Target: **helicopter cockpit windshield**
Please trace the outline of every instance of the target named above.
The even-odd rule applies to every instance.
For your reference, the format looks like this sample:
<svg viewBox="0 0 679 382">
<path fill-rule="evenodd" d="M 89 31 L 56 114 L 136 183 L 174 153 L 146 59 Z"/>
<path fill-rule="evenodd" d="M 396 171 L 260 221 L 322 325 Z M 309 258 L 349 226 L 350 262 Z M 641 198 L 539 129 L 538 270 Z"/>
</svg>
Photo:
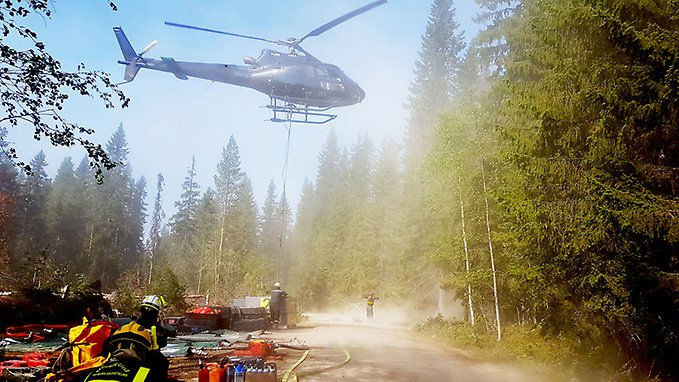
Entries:
<svg viewBox="0 0 679 382">
<path fill-rule="evenodd" d="M 320 81 L 320 84 L 323 89 L 327 91 L 339 91 L 343 90 L 342 81 L 341 77 L 336 70 L 329 68 L 321 67 L 313 65 L 306 65 L 304 68 L 304 73 L 307 78 Z"/>
</svg>

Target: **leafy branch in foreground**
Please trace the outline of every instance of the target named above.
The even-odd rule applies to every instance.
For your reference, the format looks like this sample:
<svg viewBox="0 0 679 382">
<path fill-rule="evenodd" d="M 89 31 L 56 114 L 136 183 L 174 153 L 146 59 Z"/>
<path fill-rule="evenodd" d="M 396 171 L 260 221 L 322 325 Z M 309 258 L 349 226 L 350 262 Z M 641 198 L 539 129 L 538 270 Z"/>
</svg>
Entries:
<svg viewBox="0 0 679 382">
<path fill-rule="evenodd" d="M 116 166 L 101 145 L 92 142 L 86 137 L 95 131 L 70 121 L 60 114 L 71 94 L 100 99 L 106 108 L 113 108 L 118 101 L 122 107 L 128 107 L 129 99 L 111 81 L 108 74 L 101 71 L 87 71 L 84 64 L 79 64 L 75 72 L 69 72 L 62 69 L 60 62 L 52 57 L 46 50 L 45 44 L 39 40 L 36 32 L 21 25 L 18 21 L 34 14 L 44 18 L 51 18 L 50 0 L 30 0 L 26 2 L 19 0 L 1 0 L 0 5 L 0 102 L 1 109 L 0 127 L 19 128 L 26 125 L 34 126 L 33 135 L 35 140 L 48 139 L 52 145 L 69 147 L 77 144 L 85 149 L 90 160 L 90 166 L 95 169 L 98 181 L 103 181 L 102 168 L 110 169 Z M 0 153 L 26 172 L 31 173 L 30 165 L 20 160 L 19 154 L 10 142 L 5 142 Z M 25 41 L 29 41 L 33 48 L 21 50 L 8 45 L 7 41 Z M 115 4 L 108 2 L 111 9 L 116 10 Z"/>
</svg>

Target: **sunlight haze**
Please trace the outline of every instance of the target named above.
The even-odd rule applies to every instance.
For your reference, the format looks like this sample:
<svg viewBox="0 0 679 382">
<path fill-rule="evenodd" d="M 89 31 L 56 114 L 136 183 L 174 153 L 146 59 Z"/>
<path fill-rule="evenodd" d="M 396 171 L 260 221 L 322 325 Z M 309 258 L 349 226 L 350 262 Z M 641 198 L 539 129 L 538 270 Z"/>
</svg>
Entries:
<svg viewBox="0 0 679 382">
<path fill-rule="evenodd" d="M 95 130 L 92 141 L 105 145 L 119 124 L 123 124 L 130 152 L 129 159 L 135 180 L 143 175 L 147 181 L 147 212 L 152 208 L 158 172 L 164 175 L 163 208 L 168 219 L 176 212 L 174 203 L 181 193 L 181 185 L 195 155 L 198 181 L 202 191 L 214 186 L 213 177 L 222 151 L 232 134 L 239 147 L 241 166 L 252 182 L 257 205 L 261 207 L 270 179 L 275 182 L 277 195 L 282 194 L 287 130 L 283 124 L 270 122 L 270 111 L 263 107 L 269 98 L 251 89 L 193 78 L 186 81 L 177 80 L 172 74 L 142 69 L 133 82 L 120 86 L 131 100 L 129 108 L 106 110 L 95 100 L 72 96 L 65 114 L 72 121 Z M 164 20 L 270 39 L 284 39 L 301 36 L 331 20 L 368 3 L 364 0 L 322 1 L 242 1 L 204 1 L 114 1 L 119 10 L 112 12 L 105 1 L 84 1 L 54 2 L 52 19 L 32 19 L 34 28 L 52 55 L 62 63 L 64 69 L 73 71 L 80 62 L 89 70 L 99 70 L 109 73 L 113 82 L 122 82 L 124 66 L 117 63 L 122 56 L 112 30 L 114 26 L 122 27 L 137 53 L 154 40 L 160 42 L 144 56 L 149 58 L 172 57 L 179 61 L 242 64 L 242 56 L 257 57 L 263 48 L 282 50 L 286 48 L 262 42 L 166 26 Z M 317 157 L 330 129 L 334 129 L 343 147 L 350 149 L 360 134 L 368 134 L 377 149 L 385 138 L 401 143 L 407 118 L 406 101 L 431 4 L 418 0 L 393 0 L 303 42 L 304 48 L 320 60 L 337 65 L 366 91 L 366 99 L 361 104 L 333 109 L 339 118 L 322 126 L 294 124 L 292 128 L 286 186 L 286 194 L 294 211 L 305 178 L 314 181 L 317 169 Z M 80 148 L 55 148 L 43 142 L 34 142 L 30 128 L 10 130 L 9 140 L 16 142 L 21 158 L 27 162 L 41 149 L 46 151 L 49 177 L 53 177 L 63 158 L 70 155 L 76 165 L 86 153 Z M 458 2 L 456 16 L 467 42 L 479 28 L 471 19 L 478 13 L 476 3 L 469 1 Z"/>
</svg>

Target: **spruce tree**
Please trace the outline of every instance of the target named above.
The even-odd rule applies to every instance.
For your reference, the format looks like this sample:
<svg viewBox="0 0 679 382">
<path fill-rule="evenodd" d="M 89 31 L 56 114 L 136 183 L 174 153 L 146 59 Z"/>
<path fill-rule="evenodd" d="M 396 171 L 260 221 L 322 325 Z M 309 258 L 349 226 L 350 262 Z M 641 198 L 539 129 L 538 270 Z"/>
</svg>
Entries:
<svg viewBox="0 0 679 382">
<path fill-rule="evenodd" d="M 198 230 L 198 210 L 200 202 L 200 188 L 196 181 L 197 176 L 195 156 L 192 160 L 182 186 L 182 192 L 178 201 L 174 204 L 178 211 L 169 220 L 170 234 L 164 242 L 164 253 L 166 265 L 176 273 L 182 276 L 187 281 L 190 288 L 197 288 L 202 261 L 201 256 L 201 249 L 198 239 L 201 234 Z"/>
<path fill-rule="evenodd" d="M 47 200 L 46 213 L 46 220 L 54 259 L 58 264 L 75 266 L 78 262 L 81 248 L 85 236 L 85 204 L 80 191 L 81 186 L 77 184 L 74 165 L 70 157 L 66 157 L 63 161 L 55 176 L 50 193 Z"/>
<path fill-rule="evenodd" d="M 148 284 L 151 284 L 152 280 L 154 264 L 154 259 L 157 254 L 161 237 L 161 223 L 165 216 L 165 214 L 162 208 L 162 202 L 161 198 L 164 184 L 164 177 L 160 172 L 157 177 L 157 181 L 156 185 L 157 189 L 157 193 L 155 198 L 150 230 L 146 248 L 149 258 Z"/>
<path fill-rule="evenodd" d="M 146 182 L 142 176 L 136 183 L 131 178 L 131 168 L 128 162 L 129 151 L 125 133 L 121 123 L 107 144 L 107 151 L 112 159 L 117 163 L 116 167 L 105 174 L 104 181 L 102 185 L 93 188 L 93 203 L 90 207 L 86 257 L 87 255 L 89 268 L 88 274 L 90 278 L 101 280 L 104 287 L 113 286 L 127 264 L 142 264 L 143 242 L 143 228 L 145 220 L 145 206 L 144 202 Z"/>
<path fill-rule="evenodd" d="M 200 193 L 200 187 L 196 181 L 197 174 L 195 157 L 192 157 L 191 165 L 182 185 L 182 193 L 179 201 L 175 202 L 175 207 L 177 207 L 177 212 L 170 218 L 170 224 L 173 234 L 178 235 L 181 244 L 180 247 L 185 248 L 189 240 L 195 233 L 195 222 Z"/>
<path fill-rule="evenodd" d="M 240 253 L 252 255 L 256 252 L 257 236 L 257 224 L 259 216 L 255 200 L 251 181 L 248 176 L 244 172 L 242 183 L 241 183 L 234 216 L 237 223 L 238 238 L 240 237 L 239 243 L 235 247 L 236 251 Z"/>
<path fill-rule="evenodd" d="M 19 226 L 13 223 L 17 217 L 20 200 L 19 187 L 16 168 L 4 153 L 8 148 L 6 140 L 7 131 L 0 126 L 0 264 L 7 270 L 12 269 L 15 260 L 11 255 L 13 252 L 13 244 L 15 241 Z"/>
<path fill-rule="evenodd" d="M 297 231 L 303 227 L 308 229 L 302 232 L 297 232 L 299 257 L 297 264 L 303 264 L 297 277 L 300 290 L 307 291 L 305 302 L 317 307 L 324 307 L 336 298 L 340 297 L 334 287 L 338 286 L 338 281 L 342 275 L 336 272 L 343 261 L 344 253 L 339 250 L 346 232 L 347 210 L 342 202 L 346 199 L 344 183 L 347 178 L 346 160 L 339 145 L 336 133 L 331 129 L 320 153 L 316 185 L 311 193 L 312 201 L 300 200 L 300 208 L 306 211 L 307 207 L 302 208 L 303 204 L 310 203 L 310 215 L 304 219 L 311 219 L 312 224 L 300 226 Z"/>
<path fill-rule="evenodd" d="M 411 84 L 408 105 L 410 113 L 405 140 L 404 167 L 403 207 L 405 215 L 404 231 L 402 235 L 405 239 L 399 262 L 403 265 L 400 270 L 406 289 L 418 292 L 419 296 L 412 296 L 422 303 L 434 305 L 437 299 L 433 292 L 438 290 L 440 281 L 438 277 L 430 277 L 436 273 L 427 258 L 431 251 L 436 229 L 423 201 L 423 187 L 421 183 L 422 165 L 431 148 L 440 115 L 449 107 L 458 94 L 462 64 L 461 54 L 465 47 L 461 32 L 458 33 L 459 24 L 454 20 L 455 10 L 452 0 L 434 0 L 425 32 L 422 37 L 421 50 L 414 69 L 415 78 Z"/>
<path fill-rule="evenodd" d="M 75 171 L 75 181 L 77 185 L 75 198 L 80 201 L 80 207 L 82 210 L 82 216 L 84 227 L 84 235 L 80 244 L 80 251 L 76 252 L 75 257 L 76 269 L 78 273 L 84 274 L 88 274 L 89 266 L 89 256 L 92 252 L 94 233 L 94 226 L 91 220 L 94 215 L 92 211 L 94 211 L 93 206 L 95 202 L 95 191 L 97 188 L 97 184 L 87 156 L 84 156 Z"/>
<path fill-rule="evenodd" d="M 406 283 L 402 283 L 399 260 L 399 255 L 402 244 L 401 232 L 403 232 L 402 224 L 404 218 L 400 203 L 402 195 L 402 175 L 400 169 L 400 150 L 394 142 L 385 140 L 382 144 L 376 166 L 373 184 L 374 209 L 376 214 L 375 219 L 376 232 L 375 236 L 376 244 L 377 268 L 373 271 L 373 275 L 376 279 L 374 289 L 379 290 L 386 295 L 407 295 Z"/>
<path fill-rule="evenodd" d="M 267 193 L 262 208 L 259 233 L 259 254 L 269 262 L 275 271 L 274 274 L 278 273 L 278 260 L 280 245 L 280 233 L 281 229 L 280 212 L 276 192 L 276 187 L 272 178 L 268 186 Z"/>
<path fill-rule="evenodd" d="M 421 49 L 414 70 L 415 78 L 411 84 L 408 105 L 410 112 L 406 141 L 406 165 L 409 172 L 416 172 L 423 160 L 431 145 L 438 120 L 439 114 L 446 110 L 456 96 L 460 79 L 459 74 L 462 69 L 462 59 L 461 54 L 466 45 L 463 40 L 462 32 L 457 33 L 460 26 L 454 19 L 455 11 L 453 0 L 434 0 L 425 32 L 422 37 Z"/>
<path fill-rule="evenodd" d="M 276 275 L 275 279 L 287 285 L 291 285 L 292 277 L 291 273 L 293 266 L 293 261 L 290 251 L 290 233 L 292 229 L 292 212 L 285 193 L 283 193 L 280 198 L 277 204 L 277 212 L 279 227 L 277 240 L 278 244 L 278 250 L 275 263 L 276 263 Z"/>
<path fill-rule="evenodd" d="M 241 169 L 240 156 L 237 144 L 233 136 L 231 136 L 227 145 L 222 152 L 222 157 L 217 166 L 217 173 L 214 177 L 215 185 L 215 195 L 219 208 L 219 230 L 217 238 L 218 248 L 215 254 L 214 267 L 213 290 L 225 298 L 238 284 L 238 275 L 242 275 L 241 271 L 244 266 L 243 257 L 253 254 L 256 241 L 256 210 L 250 182 L 246 175 Z"/>
<path fill-rule="evenodd" d="M 295 220 L 295 226 L 291 236 L 291 254 L 290 258 L 291 268 L 291 278 L 296 281 L 293 287 L 293 292 L 298 291 L 296 294 L 302 296 L 304 291 L 304 280 L 309 274 L 307 270 L 311 266 L 307 263 L 312 240 L 314 234 L 313 227 L 315 226 L 316 214 L 316 201 L 314 187 L 313 183 L 306 178 L 302 185 L 299 202 L 297 206 Z"/>
<path fill-rule="evenodd" d="M 18 259 L 37 258 L 44 251 L 48 251 L 47 228 L 45 220 L 46 205 L 51 185 L 51 181 L 46 172 L 47 163 L 45 153 L 41 150 L 30 162 L 31 172 L 24 180 L 21 184 L 21 188 L 22 202 L 20 206 L 19 216 L 18 214 L 20 230 L 17 242 L 16 255 Z"/>
<path fill-rule="evenodd" d="M 338 279 L 339 285 L 335 289 L 341 291 L 340 297 L 368 295 L 377 285 L 377 260 L 376 221 L 377 215 L 374 209 L 374 200 L 372 196 L 372 189 L 374 169 L 374 148 L 368 136 L 359 136 L 356 142 L 351 149 L 346 180 L 343 185 L 337 185 L 342 192 L 342 204 L 346 212 L 345 219 L 339 223 L 345 227 L 346 234 L 342 239 L 340 248 L 344 258 L 338 269 L 341 274 Z"/>
<path fill-rule="evenodd" d="M 208 293 L 217 294 L 213 289 L 215 273 L 214 264 L 215 255 L 218 251 L 220 226 L 219 227 L 220 219 L 219 207 L 215 193 L 211 188 L 208 188 L 198 202 L 196 210 L 196 233 L 195 238 L 196 248 L 191 263 L 197 265 L 194 278 L 188 277 L 187 279 L 194 282 L 189 284 L 190 288 L 195 286 L 195 293 Z"/>
</svg>

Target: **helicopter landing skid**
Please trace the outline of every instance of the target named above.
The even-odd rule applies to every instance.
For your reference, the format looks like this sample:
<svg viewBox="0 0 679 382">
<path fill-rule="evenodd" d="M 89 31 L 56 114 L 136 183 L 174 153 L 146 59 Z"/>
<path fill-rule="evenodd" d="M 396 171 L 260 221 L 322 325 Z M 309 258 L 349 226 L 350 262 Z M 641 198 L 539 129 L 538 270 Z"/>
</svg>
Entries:
<svg viewBox="0 0 679 382">
<path fill-rule="evenodd" d="M 281 122 L 315 124 L 324 124 L 333 120 L 338 116 L 334 114 L 326 113 L 332 107 L 319 108 L 306 105 L 302 106 L 291 103 L 280 101 L 272 98 L 271 103 L 265 107 L 272 109 L 273 115 L 271 119 L 272 122 Z"/>
</svg>

